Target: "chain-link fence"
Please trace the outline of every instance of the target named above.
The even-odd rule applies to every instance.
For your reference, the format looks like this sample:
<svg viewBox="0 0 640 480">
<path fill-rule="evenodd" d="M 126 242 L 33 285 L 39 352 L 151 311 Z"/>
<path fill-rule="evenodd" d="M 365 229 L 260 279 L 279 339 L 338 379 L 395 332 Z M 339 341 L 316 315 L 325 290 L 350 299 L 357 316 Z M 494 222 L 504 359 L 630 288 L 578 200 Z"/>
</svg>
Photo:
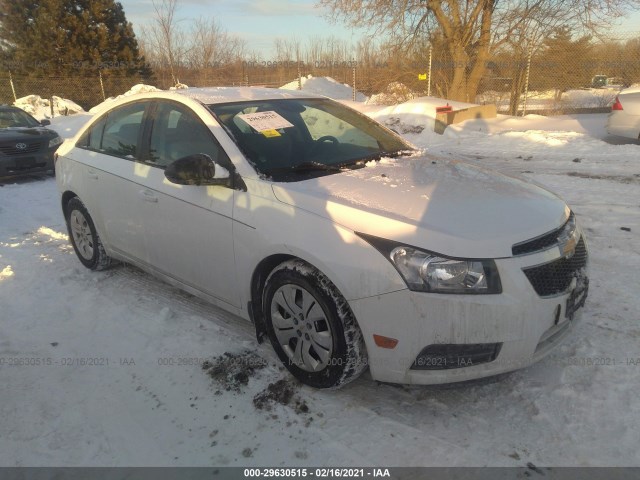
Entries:
<svg viewBox="0 0 640 480">
<path fill-rule="evenodd" d="M 0 103 L 12 104 L 17 99 L 31 95 L 37 95 L 48 100 L 54 96 L 70 99 L 85 109 L 89 109 L 109 97 L 121 94 L 137 83 L 141 83 L 145 79 L 128 76 L 103 76 L 99 72 L 94 76 L 53 76 L 49 77 L 31 76 L 14 76 L 7 72 L 0 72 Z"/>
<path fill-rule="evenodd" d="M 476 99 L 476 103 L 496 103 L 499 110 L 511 114 L 569 112 L 577 110 L 588 111 L 606 110 L 621 89 L 640 83 L 640 33 L 629 33 L 615 38 L 556 39 L 544 41 L 540 44 L 508 49 L 497 53 L 488 64 L 487 74 L 483 79 Z"/>
<path fill-rule="evenodd" d="M 167 68 L 153 68 L 154 78 L 131 77 L 114 70 L 103 69 L 89 75 L 60 77 L 16 76 L 0 69 L 0 103 L 13 103 L 15 99 L 29 95 L 38 95 L 44 98 L 55 96 L 69 98 L 87 110 L 108 97 L 121 94 L 137 83 L 148 83 L 165 90 L 177 81 L 193 87 L 218 86 L 254 86 L 277 87 L 290 83 L 295 87 L 302 84 L 306 76 L 331 77 L 340 83 L 352 86 L 354 100 L 356 91 L 373 98 L 374 103 L 398 103 L 417 96 L 430 95 L 449 99 L 454 68 L 461 68 L 451 60 L 445 46 L 430 45 L 415 53 L 402 55 L 386 52 L 367 59 L 324 59 L 320 61 L 240 61 L 201 68 L 175 67 L 172 71 Z M 527 113 L 564 113 L 576 110 L 597 111 L 606 109 L 621 88 L 640 83 L 640 33 L 630 33 L 617 38 L 597 39 L 592 38 L 576 39 L 572 37 L 541 40 L 537 43 L 511 45 L 497 50 L 486 63 L 484 76 L 476 87 L 469 86 L 464 102 L 484 104 L 495 103 L 501 112 L 516 115 Z M 468 70 L 471 64 L 461 66 Z"/>
</svg>

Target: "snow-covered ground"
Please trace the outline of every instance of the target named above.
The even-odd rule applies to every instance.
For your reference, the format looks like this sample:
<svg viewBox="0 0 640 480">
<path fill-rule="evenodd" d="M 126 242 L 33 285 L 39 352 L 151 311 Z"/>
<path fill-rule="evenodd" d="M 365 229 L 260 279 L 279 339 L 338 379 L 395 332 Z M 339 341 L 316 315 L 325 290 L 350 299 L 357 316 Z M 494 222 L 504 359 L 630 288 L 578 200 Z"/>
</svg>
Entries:
<svg viewBox="0 0 640 480">
<path fill-rule="evenodd" d="M 544 361 L 523 370 L 483 381 L 439 387 L 407 387 L 374 383 L 367 374 L 339 391 L 318 391 L 292 383 L 268 344 L 257 345 L 251 327 L 235 317 L 195 299 L 131 267 L 119 266 L 104 272 L 90 272 L 80 264 L 67 240 L 54 178 L 4 182 L 0 196 L 0 466 L 72 466 L 268 465 L 503 466 L 639 466 L 640 398 L 640 335 L 638 290 L 640 286 L 640 144 L 612 145 L 604 130 L 605 115 L 509 118 L 470 121 L 450 128 L 441 136 L 432 133 L 434 107 L 447 101 L 427 99 L 392 107 L 355 105 L 405 135 L 412 143 L 449 158 L 458 158 L 526 177 L 561 194 L 573 207 L 588 236 L 591 256 L 591 289 L 582 321 L 563 345 Z M 86 117 L 54 118 L 54 128 L 69 138 Z M 207 372 L 200 367 L 201 359 L 214 359 Z M 236 371 L 249 363 L 259 367 Z"/>
</svg>

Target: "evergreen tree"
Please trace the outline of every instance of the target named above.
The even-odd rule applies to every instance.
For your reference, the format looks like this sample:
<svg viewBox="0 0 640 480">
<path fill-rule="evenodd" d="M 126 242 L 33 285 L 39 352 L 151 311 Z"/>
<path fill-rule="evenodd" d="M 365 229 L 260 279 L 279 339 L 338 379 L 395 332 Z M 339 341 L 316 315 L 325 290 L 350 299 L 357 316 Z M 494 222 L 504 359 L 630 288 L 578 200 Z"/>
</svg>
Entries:
<svg viewBox="0 0 640 480">
<path fill-rule="evenodd" d="M 147 77 L 152 74 L 139 49 L 131 24 L 127 21 L 121 4 L 113 0 L 34 0 L 0 0 L 0 10 L 5 13 L 0 19 L 0 45 L 4 67 L 18 74 L 46 74 L 51 75 L 94 74 L 99 68 L 106 77 L 113 72 L 130 75 L 137 74 Z"/>
</svg>

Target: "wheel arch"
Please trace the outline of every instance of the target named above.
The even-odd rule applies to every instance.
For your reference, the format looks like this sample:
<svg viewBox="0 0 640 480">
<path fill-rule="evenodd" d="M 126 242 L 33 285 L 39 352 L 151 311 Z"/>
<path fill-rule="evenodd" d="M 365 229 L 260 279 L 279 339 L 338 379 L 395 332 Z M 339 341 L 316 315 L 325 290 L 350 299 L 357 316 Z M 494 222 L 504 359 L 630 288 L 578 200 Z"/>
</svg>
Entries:
<svg viewBox="0 0 640 480">
<path fill-rule="evenodd" d="M 250 290 L 250 301 L 247 309 L 251 320 L 256 328 L 256 335 L 259 342 L 262 343 L 266 337 L 266 329 L 264 321 L 264 313 L 262 307 L 262 295 L 269 274 L 279 265 L 289 260 L 299 260 L 307 264 L 321 273 L 331 282 L 338 292 L 346 299 L 345 292 L 340 287 L 340 282 L 334 279 L 334 272 L 328 272 L 313 261 L 298 255 L 277 253 L 269 255 L 260 261 L 256 266 L 251 277 Z"/>
<path fill-rule="evenodd" d="M 256 329 L 256 336 L 259 343 L 263 342 L 267 335 L 262 306 L 262 293 L 266 283 L 266 279 L 275 267 L 286 261 L 300 258 L 289 254 L 273 254 L 260 261 L 256 266 L 251 277 L 250 292 L 250 299 L 248 307 L 249 315 Z"/>
<path fill-rule="evenodd" d="M 67 190 L 62 194 L 61 199 L 61 205 L 63 213 L 64 214 L 66 214 L 66 207 L 69 202 L 72 198 L 78 197 L 73 191 Z"/>
</svg>

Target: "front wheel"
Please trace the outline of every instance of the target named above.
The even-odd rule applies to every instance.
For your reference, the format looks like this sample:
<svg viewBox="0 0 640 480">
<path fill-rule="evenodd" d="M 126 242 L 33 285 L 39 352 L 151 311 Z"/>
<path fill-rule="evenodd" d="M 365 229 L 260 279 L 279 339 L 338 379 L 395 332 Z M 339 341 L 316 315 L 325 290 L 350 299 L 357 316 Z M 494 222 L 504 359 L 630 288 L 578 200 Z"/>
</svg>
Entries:
<svg viewBox="0 0 640 480">
<path fill-rule="evenodd" d="M 102 270 L 108 268 L 111 264 L 111 259 L 106 253 L 99 237 L 92 219 L 83 203 L 76 196 L 67 203 L 65 210 L 65 215 L 69 236 L 74 249 L 79 259 L 84 266 L 92 270 Z"/>
<path fill-rule="evenodd" d="M 318 388 L 333 388 L 341 386 L 355 379 L 367 368 L 367 357 L 362 334 L 348 304 L 328 278 L 316 269 L 300 260 L 290 260 L 278 266 L 268 277 L 264 291 L 263 306 L 268 334 L 274 349 L 286 368 L 302 383 Z"/>
</svg>

